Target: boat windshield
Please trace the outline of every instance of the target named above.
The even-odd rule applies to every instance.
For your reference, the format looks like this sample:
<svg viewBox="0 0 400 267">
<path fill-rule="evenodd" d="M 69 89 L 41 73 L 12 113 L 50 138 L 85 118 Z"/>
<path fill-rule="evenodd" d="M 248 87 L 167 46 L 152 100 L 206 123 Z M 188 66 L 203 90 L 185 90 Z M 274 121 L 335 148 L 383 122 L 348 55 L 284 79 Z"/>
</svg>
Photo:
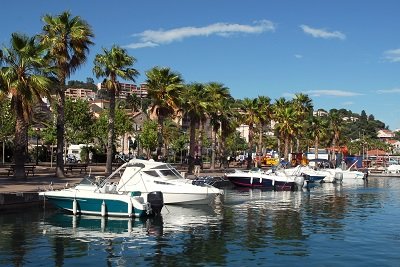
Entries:
<svg viewBox="0 0 400 267">
<path fill-rule="evenodd" d="M 81 185 L 91 185 L 95 183 L 96 181 L 96 177 L 92 176 L 86 176 L 78 183 Z"/>
</svg>

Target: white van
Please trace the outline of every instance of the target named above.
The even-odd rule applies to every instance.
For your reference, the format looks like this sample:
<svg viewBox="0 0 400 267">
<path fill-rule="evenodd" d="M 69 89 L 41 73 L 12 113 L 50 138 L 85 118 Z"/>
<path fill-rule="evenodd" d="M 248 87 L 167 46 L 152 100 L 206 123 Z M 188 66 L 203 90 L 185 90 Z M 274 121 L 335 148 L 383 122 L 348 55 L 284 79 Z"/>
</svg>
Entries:
<svg viewBox="0 0 400 267">
<path fill-rule="evenodd" d="M 76 145 L 73 144 L 69 146 L 67 152 L 67 161 L 76 162 L 80 163 L 82 161 L 81 158 L 81 152 L 83 147 L 87 147 L 85 146 L 87 145 L 83 144 Z"/>
</svg>

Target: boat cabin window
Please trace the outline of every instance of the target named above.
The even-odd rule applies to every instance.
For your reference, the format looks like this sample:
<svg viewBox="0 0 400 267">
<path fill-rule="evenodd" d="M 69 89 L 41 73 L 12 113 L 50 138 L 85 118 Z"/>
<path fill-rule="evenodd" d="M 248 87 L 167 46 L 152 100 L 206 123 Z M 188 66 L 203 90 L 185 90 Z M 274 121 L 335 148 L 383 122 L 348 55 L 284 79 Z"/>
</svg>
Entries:
<svg viewBox="0 0 400 267">
<path fill-rule="evenodd" d="M 169 169 L 165 170 L 160 170 L 161 175 L 167 179 L 173 179 L 182 178 L 176 174 L 173 170 Z"/>
<path fill-rule="evenodd" d="M 152 171 L 148 170 L 149 171 L 144 171 L 144 173 L 146 173 L 148 175 L 155 177 L 159 177 L 159 175 L 156 171 Z"/>
</svg>

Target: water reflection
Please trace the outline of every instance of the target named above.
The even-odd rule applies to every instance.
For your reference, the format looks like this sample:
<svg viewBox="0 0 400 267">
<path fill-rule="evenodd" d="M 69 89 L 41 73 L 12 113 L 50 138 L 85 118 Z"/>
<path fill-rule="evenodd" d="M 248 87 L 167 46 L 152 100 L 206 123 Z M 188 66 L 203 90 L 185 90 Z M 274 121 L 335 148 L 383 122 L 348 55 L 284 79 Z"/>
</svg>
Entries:
<svg viewBox="0 0 400 267">
<path fill-rule="evenodd" d="M 22 211 L 12 214 L 0 214 L 0 265 L 29 266 L 39 266 L 44 262 L 57 266 L 71 266 L 80 263 L 103 266 L 128 266 L 135 265 L 142 266 L 243 265 L 274 265 L 278 262 L 283 265 L 297 265 L 305 259 L 311 265 L 323 265 L 327 262 L 338 264 L 346 262 L 355 254 L 366 262 L 373 262 L 374 258 L 387 251 L 386 246 L 399 247 L 400 243 L 398 235 L 392 235 L 397 229 L 396 221 L 400 220 L 399 208 L 400 180 L 370 179 L 368 183 L 344 185 L 325 184 L 303 191 L 265 191 L 257 189 L 238 190 L 234 189 L 226 189 L 222 204 L 211 207 L 207 206 L 195 207 L 165 206 L 160 217 L 144 219 L 103 218 L 94 216 L 77 216 L 51 211 L 34 210 Z M 394 251 L 387 256 L 393 259 L 398 259 Z M 383 221 L 388 222 L 385 228 L 380 227 Z"/>
</svg>

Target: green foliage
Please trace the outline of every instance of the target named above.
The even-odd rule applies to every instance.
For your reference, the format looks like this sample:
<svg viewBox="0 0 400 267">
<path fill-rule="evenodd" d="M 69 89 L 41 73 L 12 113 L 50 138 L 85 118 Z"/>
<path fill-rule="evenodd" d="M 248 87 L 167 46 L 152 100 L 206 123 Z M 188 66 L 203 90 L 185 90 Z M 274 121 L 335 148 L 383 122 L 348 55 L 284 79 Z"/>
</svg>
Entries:
<svg viewBox="0 0 400 267">
<path fill-rule="evenodd" d="M 51 125 L 47 125 L 47 127 L 41 130 L 41 138 L 44 144 L 50 144 L 48 145 L 55 144 L 56 142 L 56 126 L 53 124 L 49 124 Z"/>
<path fill-rule="evenodd" d="M 246 151 L 247 147 L 247 144 L 245 139 L 241 137 L 239 132 L 234 132 L 227 137 L 226 142 L 226 153 L 231 155 L 234 154 L 239 151 Z"/>
<path fill-rule="evenodd" d="M 68 88 L 75 88 L 90 89 L 94 91 L 95 92 L 97 91 L 97 87 L 94 83 L 94 80 L 91 78 L 87 78 L 87 81 L 85 82 L 80 81 L 76 80 L 72 80 L 68 81 Z"/>
<path fill-rule="evenodd" d="M 158 142 L 157 122 L 150 120 L 148 120 L 144 122 L 142 131 L 139 137 L 139 144 L 140 142 L 142 148 L 147 149 L 148 152 L 147 155 L 149 158 L 151 151 L 153 151 L 157 148 Z"/>
<path fill-rule="evenodd" d="M 0 140 L 3 140 L 13 135 L 15 128 L 15 118 L 11 110 L 11 100 L 3 95 L 0 100 Z"/>
<path fill-rule="evenodd" d="M 94 134 L 92 130 L 94 122 L 94 116 L 90 109 L 88 101 L 79 99 L 77 100 L 67 99 L 65 103 L 65 119 L 66 139 L 69 143 L 73 143 L 77 144 L 82 143 L 87 143 L 93 138 Z"/>
<path fill-rule="evenodd" d="M 177 152 L 180 152 L 186 150 L 189 143 L 189 137 L 187 133 L 182 131 L 178 136 L 178 137 L 172 140 L 171 145 L 172 149 Z"/>
<path fill-rule="evenodd" d="M 93 126 L 93 130 L 94 136 L 101 146 L 105 147 L 107 143 L 108 133 L 108 118 L 109 120 L 108 114 L 109 114 L 108 110 L 104 110 L 100 115 L 100 116 L 95 122 Z M 115 136 L 120 136 L 128 132 L 133 132 L 133 126 L 130 119 L 128 115 L 125 111 L 120 109 L 116 109 L 115 112 L 115 125 L 114 123 Z"/>
</svg>

